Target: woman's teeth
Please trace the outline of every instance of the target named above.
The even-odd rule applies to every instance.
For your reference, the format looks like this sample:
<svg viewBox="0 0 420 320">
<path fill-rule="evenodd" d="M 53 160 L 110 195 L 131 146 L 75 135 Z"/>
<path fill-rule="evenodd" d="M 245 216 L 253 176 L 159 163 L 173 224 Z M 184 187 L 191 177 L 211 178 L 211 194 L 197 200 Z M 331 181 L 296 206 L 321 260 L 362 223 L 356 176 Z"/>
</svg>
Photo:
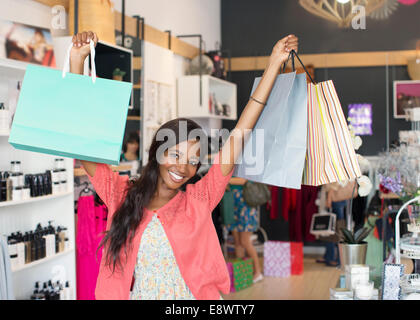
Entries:
<svg viewBox="0 0 420 320">
<path fill-rule="evenodd" d="M 175 180 L 181 181 L 183 178 L 183 177 L 176 174 L 170 171 L 168 171 L 169 173 L 174 179 Z"/>
</svg>

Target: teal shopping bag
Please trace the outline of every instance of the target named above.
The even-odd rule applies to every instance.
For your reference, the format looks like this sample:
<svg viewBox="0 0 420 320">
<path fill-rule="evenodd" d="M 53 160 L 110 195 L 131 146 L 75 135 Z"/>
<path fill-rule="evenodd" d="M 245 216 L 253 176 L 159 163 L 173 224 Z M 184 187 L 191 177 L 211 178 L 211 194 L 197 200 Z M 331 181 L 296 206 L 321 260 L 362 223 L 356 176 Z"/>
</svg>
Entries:
<svg viewBox="0 0 420 320">
<path fill-rule="evenodd" d="M 307 146 L 307 103 L 307 84 L 306 75 L 293 72 L 278 75 L 266 104 L 254 128 L 248 138 L 234 171 L 233 175 L 245 179 L 270 185 L 295 189 L 300 189 L 301 185 Z M 261 78 L 256 78 L 252 90 L 252 94 L 256 88 Z"/>
<path fill-rule="evenodd" d="M 26 70 L 9 139 L 9 143 L 18 149 L 78 159 L 115 165 L 119 163 L 130 97 L 132 89 L 132 83 L 96 78 L 94 59 L 95 53 L 93 43 L 91 41 L 91 55 L 92 77 L 68 73 L 69 63 L 70 45 L 67 55 L 63 72 L 59 70 L 33 65 L 29 65 Z"/>
</svg>

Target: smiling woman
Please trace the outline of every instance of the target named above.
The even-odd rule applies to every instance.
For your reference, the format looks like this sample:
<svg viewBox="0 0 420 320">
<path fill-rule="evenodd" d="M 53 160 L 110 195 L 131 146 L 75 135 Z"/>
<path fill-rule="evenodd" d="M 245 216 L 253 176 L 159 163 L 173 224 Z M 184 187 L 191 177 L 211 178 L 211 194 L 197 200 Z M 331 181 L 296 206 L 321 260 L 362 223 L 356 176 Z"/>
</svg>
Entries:
<svg viewBox="0 0 420 320">
<path fill-rule="evenodd" d="M 120 176 L 112 171 L 108 165 L 81 161 L 97 193 L 107 206 L 109 211 L 106 234 L 100 245 L 104 248 L 95 294 L 97 299 L 220 299 L 220 292 L 228 293 L 230 289 L 230 278 L 213 223 L 211 214 L 221 199 L 232 175 L 235 161 L 241 152 L 246 132 L 253 129 L 265 105 L 281 66 L 287 59 L 292 50 L 297 51 L 298 39 L 290 34 L 276 43 L 263 76 L 253 95 L 245 107 L 234 129 L 215 158 L 207 174 L 196 183 L 187 183 L 196 173 L 202 161 L 207 158 L 208 138 L 200 126 L 192 120 L 181 118 L 172 120 L 162 125 L 157 131 L 150 146 L 148 162 L 137 181 L 129 183 L 127 176 Z M 90 52 L 90 41 L 97 43 L 97 36 L 92 32 L 83 32 L 74 36 L 70 67 L 71 72 L 82 73 L 84 60 Z M 185 191 L 179 190 L 186 185 Z"/>
</svg>

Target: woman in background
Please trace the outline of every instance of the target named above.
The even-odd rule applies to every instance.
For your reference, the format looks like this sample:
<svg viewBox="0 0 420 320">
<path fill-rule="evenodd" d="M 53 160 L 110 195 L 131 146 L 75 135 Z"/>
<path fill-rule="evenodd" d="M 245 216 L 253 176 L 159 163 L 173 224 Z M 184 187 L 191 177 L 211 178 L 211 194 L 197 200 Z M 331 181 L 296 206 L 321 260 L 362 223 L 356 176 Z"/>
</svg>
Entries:
<svg viewBox="0 0 420 320">
<path fill-rule="evenodd" d="M 120 161 L 130 161 L 139 160 L 139 136 L 137 132 L 131 132 L 128 137 L 123 147 L 123 151 L 121 155 Z"/>
<path fill-rule="evenodd" d="M 227 225 L 227 229 L 232 232 L 234 239 L 235 251 L 236 257 L 242 259 L 245 255 L 245 251 L 253 261 L 254 269 L 254 283 L 261 281 L 263 277 L 256 248 L 253 246 L 251 238 L 252 234 L 258 230 L 258 212 L 257 208 L 248 206 L 243 197 L 243 186 L 248 180 L 236 177 L 231 179 L 230 186 L 233 193 L 234 201 L 234 217 L 235 221 L 233 224 Z"/>
</svg>

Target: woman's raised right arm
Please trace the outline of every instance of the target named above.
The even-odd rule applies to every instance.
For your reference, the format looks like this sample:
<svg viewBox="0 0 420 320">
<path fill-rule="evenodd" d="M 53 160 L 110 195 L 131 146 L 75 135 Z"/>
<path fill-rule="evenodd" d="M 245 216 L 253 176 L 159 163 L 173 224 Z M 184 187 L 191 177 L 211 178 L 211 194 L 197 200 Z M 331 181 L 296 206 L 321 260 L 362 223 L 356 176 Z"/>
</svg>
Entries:
<svg viewBox="0 0 420 320">
<path fill-rule="evenodd" d="M 74 35 L 72 39 L 73 45 L 70 56 L 70 73 L 83 74 L 84 64 L 85 59 L 90 54 L 90 49 L 89 42 L 94 40 L 94 45 L 96 46 L 98 39 L 97 35 L 93 32 L 90 31 L 86 32 L 82 32 Z M 86 172 L 92 177 L 94 176 L 96 171 L 97 163 L 88 161 L 80 160 Z"/>
</svg>

